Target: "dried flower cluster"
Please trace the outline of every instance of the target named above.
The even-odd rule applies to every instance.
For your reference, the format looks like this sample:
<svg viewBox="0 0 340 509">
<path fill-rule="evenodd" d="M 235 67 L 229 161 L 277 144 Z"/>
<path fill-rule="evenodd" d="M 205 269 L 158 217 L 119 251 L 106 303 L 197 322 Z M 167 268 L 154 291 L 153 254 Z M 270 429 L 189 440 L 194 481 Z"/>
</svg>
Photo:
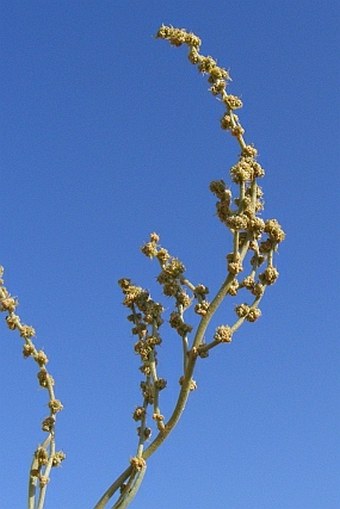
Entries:
<svg viewBox="0 0 340 509">
<path fill-rule="evenodd" d="M 29 487 L 30 495 L 30 501 L 32 509 L 41 509 L 43 506 L 50 473 L 52 467 L 59 466 L 65 458 L 65 454 L 61 451 L 56 451 L 55 446 L 55 434 L 56 414 L 63 409 L 63 405 L 59 400 L 55 398 L 54 387 L 54 380 L 47 369 L 48 358 L 46 354 L 43 350 L 37 350 L 33 340 L 35 336 L 35 331 L 33 327 L 22 323 L 21 318 L 15 313 L 19 303 L 17 299 L 11 295 L 4 285 L 3 275 L 5 270 L 0 265 L 0 311 L 6 313 L 6 321 L 7 325 L 10 330 L 17 330 L 24 341 L 23 350 L 23 354 L 24 358 L 32 357 L 39 367 L 37 377 L 40 386 L 47 390 L 49 400 L 48 405 L 50 412 L 48 416 L 42 421 L 42 430 L 48 434 L 42 444 L 38 446 L 34 453 L 30 473 Z"/>
<path fill-rule="evenodd" d="M 141 390 L 143 398 L 143 405 L 136 408 L 133 414 L 133 419 L 137 421 L 141 421 L 141 425 L 137 429 L 139 437 L 139 444 L 138 448 L 140 457 L 146 440 L 150 438 L 151 434 L 151 429 L 146 426 L 146 420 L 147 414 L 146 409 L 150 404 L 153 408 L 153 415 L 157 416 L 161 415 L 159 407 L 159 392 L 166 387 L 166 381 L 158 376 L 157 369 L 157 352 L 156 347 L 161 344 L 161 338 L 159 330 L 163 322 L 162 314 L 164 310 L 162 306 L 151 298 L 148 292 L 140 287 L 133 285 L 130 279 L 121 279 L 119 283 L 124 295 L 124 299 L 123 303 L 131 312 L 127 318 L 133 324 L 132 333 L 137 339 L 134 346 L 135 353 L 139 355 L 142 363 L 140 369 L 145 378 L 141 383 Z M 159 430 L 164 427 L 163 420 L 158 418 L 157 422 Z"/>
</svg>

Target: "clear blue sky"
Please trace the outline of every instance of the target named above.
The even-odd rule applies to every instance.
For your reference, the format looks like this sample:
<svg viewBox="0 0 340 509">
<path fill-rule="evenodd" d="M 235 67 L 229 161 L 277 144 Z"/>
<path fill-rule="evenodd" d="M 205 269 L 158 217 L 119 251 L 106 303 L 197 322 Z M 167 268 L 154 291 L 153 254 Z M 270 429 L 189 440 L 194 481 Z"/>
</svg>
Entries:
<svg viewBox="0 0 340 509">
<path fill-rule="evenodd" d="M 89 509 L 135 453 L 136 435 L 131 413 L 140 402 L 138 361 L 116 281 L 126 275 L 152 290 L 157 268 L 138 251 L 150 231 L 160 232 L 163 244 L 185 261 L 191 279 L 216 289 L 225 276 L 225 254 L 230 250 L 230 237 L 214 215 L 214 199 L 207 188 L 211 179 L 226 178 L 238 155 L 237 145 L 218 126 L 223 107 L 207 91 L 208 83 L 187 60 L 185 48 L 176 49 L 152 37 L 161 23 L 188 28 L 203 38 L 202 54 L 211 54 L 232 73 L 231 92 L 241 96 L 245 106 L 239 113 L 249 142 L 255 142 L 267 174 L 263 183 L 266 202 L 265 218 L 277 217 L 288 233 L 277 260 L 281 279 L 264 297 L 261 320 L 243 327 L 230 345 L 214 350 L 209 359 L 200 362 L 196 378 L 200 389 L 192 395 L 184 417 L 165 445 L 150 460 L 146 479 L 132 507 L 136 509 L 339 509 L 339 471 L 339 319 L 339 167 L 338 163 L 339 7 L 336 1 L 75 1 L 1 1 L 1 117 L 1 263 L 6 269 L 6 285 L 20 299 L 19 316 L 38 330 L 37 345 L 47 351 L 58 396 L 66 406 L 58 421 L 58 447 L 67 451 L 67 462 L 53 473 L 46 509 Z M 1 324 L 1 342 L 1 509 L 25 508 L 27 474 L 32 452 L 41 438 L 40 421 L 46 414 L 46 393 L 38 387 L 34 362 L 22 360 L 20 338 Z M 164 413 L 168 415 L 176 393 L 181 364 L 178 340 L 171 335 L 161 347 L 159 369 L 169 382 L 164 395 Z"/>
</svg>

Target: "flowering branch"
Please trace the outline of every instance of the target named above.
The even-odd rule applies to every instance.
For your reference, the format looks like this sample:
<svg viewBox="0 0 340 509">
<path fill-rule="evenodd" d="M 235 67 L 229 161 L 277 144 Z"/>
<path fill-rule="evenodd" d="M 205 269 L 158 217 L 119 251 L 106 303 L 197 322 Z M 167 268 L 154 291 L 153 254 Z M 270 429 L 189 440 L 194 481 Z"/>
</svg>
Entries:
<svg viewBox="0 0 340 509">
<path fill-rule="evenodd" d="M 157 347 L 162 341 L 160 328 L 164 322 L 163 316 L 164 308 L 152 300 L 149 292 L 133 284 L 130 279 L 121 279 L 119 283 L 124 295 L 123 303 L 131 312 L 127 319 L 133 323 L 132 333 L 138 338 L 134 348 L 143 363 L 140 369 L 146 379 L 140 383 L 144 402 L 133 412 L 133 418 L 142 423 L 137 429 L 139 437 L 136 456 L 131 459 L 130 465 L 109 488 L 96 505 L 94 509 L 104 509 L 114 494 L 120 489 L 120 496 L 111 509 L 125 509 L 130 504 L 138 489 L 146 469 L 146 461 L 158 448 L 168 436 L 179 420 L 191 391 L 198 387 L 192 377 L 197 359 L 207 357 L 212 349 L 223 343 L 230 343 L 235 333 L 245 321 L 254 322 L 261 316 L 259 304 L 267 288 L 277 280 L 279 274 L 274 264 L 274 255 L 280 242 L 284 240 L 285 234 L 276 219 L 263 220 L 260 215 L 264 207 L 262 190 L 257 181 L 266 174 L 257 160 L 257 149 L 244 140 L 245 131 L 235 111 L 243 106 L 239 97 L 227 93 L 227 85 L 230 78 L 228 71 L 222 67 L 212 57 L 200 55 L 201 41 L 195 34 L 168 26 L 161 26 L 156 37 L 167 40 L 174 46 L 188 45 L 189 51 L 189 61 L 198 67 L 199 72 L 207 74 L 211 93 L 220 99 L 226 109 L 221 121 L 221 128 L 230 132 L 236 139 L 240 147 L 239 159 L 230 170 L 231 179 L 239 193 L 233 198 L 232 190 L 221 180 L 211 182 L 210 189 L 217 199 L 216 208 L 218 218 L 232 234 L 232 251 L 227 254 L 227 275 L 211 302 L 206 298 L 210 290 L 203 284 L 194 285 L 186 278 L 184 265 L 159 244 L 159 234 L 151 233 L 149 241 L 140 249 L 144 255 L 158 260 L 161 270 L 157 278 L 164 295 L 174 300 L 174 308 L 167 321 L 181 338 L 183 353 L 183 369 L 177 402 L 168 420 L 160 413 L 159 392 L 166 387 L 166 381 L 157 376 Z M 243 302 L 235 306 L 236 320 L 232 325 L 221 325 L 217 327 L 210 342 L 204 342 L 210 321 L 226 297 L 236 297 L 241 290 L 248 291 L 251 297 L 250 303 Z M 153 441 L 145 448 L 145 443 L 151 436 L 151 430 L 146 423 L 149 406 L 158 431 Z M 185 320 L 185 313 L 192 305 L 199 319 L 196 329 Z M 249 264 L 249 271 L 244 275 L 245 263 Z"/>
<path fill-rule="evenodd" d="M 39 369 L 37 377 L 41 387 L 47 390 L 49 399 L 48 405 L 50 412 L 48 416 L 42 421 L 42 430 L 47 433 L 47 438 L 37 448 L 34 453 L 29 475 L 28 490 L 28 509 L 43 509 L 44 505 L 47 488 L 50 478 L 50 474 L 52 467 L 59 466 L 65 458 L 63 451 L 56 451 L 55 442 L 55 432 L 56 416 L 63 408 L 62 403 L 55 397 L 54 386 L 54 380 L 47 369 L 48 358 L 43 350 L 37 350 L 33 340 L 35 333 L 34 328 L 28 325 L 23 324 L 19 316 L 15 313 L 18 305 L 18 300 L 12 296 L 4 285 L 3 275 L 4 269 L 0 265 L 0 311 L 7 313 L 6 320 L 7 325 L 10 330 L 17 330 L 24 341 L 23 354 L 25 358 L 32 357 L 37 364 Z"/>
</svg>

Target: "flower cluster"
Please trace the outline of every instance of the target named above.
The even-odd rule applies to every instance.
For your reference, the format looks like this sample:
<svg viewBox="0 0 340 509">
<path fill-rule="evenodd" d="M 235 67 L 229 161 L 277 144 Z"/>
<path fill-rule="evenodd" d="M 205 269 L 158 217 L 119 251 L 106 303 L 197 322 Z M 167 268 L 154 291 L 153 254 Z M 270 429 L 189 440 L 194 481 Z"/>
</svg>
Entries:
<svg viewBox="0 0 340 509">
<path fill-rule="evenodd" d="M 140 369 L 146 378 L 140 384 L 141 391 L 143 399 L 143 405 L 137 407 L 133 413 L 133 419 L 136 421 L 141 421 L 141 425 L 137 427 L 137 432 L 139 439 L 139 446 L 142 451 L 143 443 L 151 437 L 151 428 L 146 427 L 147 413 L 147 408 L 149 405 L 153 406 L 153 415 L 160 415 L 159 402 L 159 392 L 166 387 L 166 380 L 158 377 L 157 368 L 157 348 L 162 341 L 159 329 L 163 323 L 163 319 L 162 314 L 164 310 L 163 306 L 152 299 L 148 291 L 140 287 L 133 284 L 130 279 L 124 278 L 119 280 L 119 284 L 122 290 L 124 296 L 123 305 L 127 307 L 131 312 L 128 316 L 128 320 L 133 323 L 132 334 L 138 338 L 134 345 L 134 352 L 139 355 L 142 363 Z M 150 244 L 146 249 L 145 256 L 153 256 L 153 243 L 158 241 L 156 235 L 152 234 Z M 164 427 L 163 419 L 160 419 L 155 422 L 160 430 Z"/>
<path fill-rule="evenodd" d="M 256 321 L 261 315 L 261 310 L 254 306 L 250 306 L 244 303 L 240 305 L 236 306 L 235 310 L 238 317 L 240 318 L 244 318 L 249 321 L 252 322 Z"/>
<path fill-rule="evenodd" d="M 229 326 L 225 325 L 224 325 L 217 327 L 217 328 L 214 335 L 214 339 L 219 343 L 228 343 L 232 341 L 232 330 Z"/>
<path fill-rule="evenodd" d="M 175 301 L 175 309 L 170 315 L 169 322 L 171 327 L 175 329 L 180 337 L 185 338 L 192 330 L 192 326 L 184 321 L 184 312 L 196 301 L 194 309 L 197 314 L 203 316 L 206 314 L 209 308 L 209 303 L 206 299 L 209 290 L 202 284 L 195 286 L 185 277 L 185 267 L 182 261 L 175 257 L 171 256 L 167 250 L 161 247 L 159 243 L 160 239 L 159 235 L 151 232 L 149 241 L 144 244 L 141 248 L 142 253 L 149 258 L 156 258 L 160 264 L 161 270 L 157 278 L 158 283 L 162 286 L 164 296 L 173 297 Z"/>
<path fill-rule="evenodd" d="M 145 460 L 143 458 L 139 457 L 133 457 L 132 459 L 131 457 L 130 463 L 133 468 L 139 471 L 145 468 L 146 464 Z"/>
<path fill-rule="evenodd" d="M 65 460 L 66 456 L 63 451 L 58 451 L 51 454 L 48 451 L 45 446 L 39 445 L 34 454 L 34 467 L 30 470 L 30 475 L 34 483 L 35 477 L 39 482 L 40 488 L 41 488 L 48 483 L 50 479 L 47 475 L 44 475 L 48 467 L 58 467 Z"/>
<path fill-rule="evenodd" d="M 201 44 L 201 39 L 192 33 L 188 33 L 185 29 L 179 29 L 162 25 L 157 33 L 157 37 L 161 38 L 168 39 L 171 44 L 175 46 L 179 46 L 183 44 L 187 44 L 194 48 L 199 48 Z"/>
<path fill-rule="evenodd" d="M 140 355 L 143 364 L 141 368 L 144 374 L 150 374 L 150 363 L 154 362 L 156 358 L 156 346 L 161 345 L 161 337 L 159 333 L 159 329 L 163 322 L 162 314 L 164 310 L 161 304 L 154 301 L 150 296 L 149 292 L 140 287 L 133 284 L 130 279 L 124 278 L 119 280 L 119 284 L 123 292 L 124 296 L 123 305 L 129 308 L 132 313 L 128 316 L 128 320 L 133 323 L 132 333 L 139 339 L 135 344 L 135 352 Z"/>
</svg>

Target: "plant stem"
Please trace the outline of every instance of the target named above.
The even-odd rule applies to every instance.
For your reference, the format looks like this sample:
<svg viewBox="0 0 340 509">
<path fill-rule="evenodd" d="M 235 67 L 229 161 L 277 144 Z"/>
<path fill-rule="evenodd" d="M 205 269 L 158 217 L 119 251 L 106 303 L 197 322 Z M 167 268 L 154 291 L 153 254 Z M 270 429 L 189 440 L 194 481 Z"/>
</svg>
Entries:
<svg viewBox="0 0 340 509">
<path fill-rule="evenodd" d="M 111 499 L 114 494 L 121 486 L 132 473 L 133 468 L 130 464 L 126 469 L 112 484 L 103 495 L 96 505 L 95 504 L 94 509 L 104 509 L 109 500 Z"/>
<path fill-rule="evenodd" d="M 126 509 L 130 504 L 136 495 L 142 482 L 144 475 L 146 471 L 146 466 L 139 471 L 136 471 L 132 474 L 128 483 L 123 493 L 121 498 L 115 503 L 112 509 Z"/>
</svg>

